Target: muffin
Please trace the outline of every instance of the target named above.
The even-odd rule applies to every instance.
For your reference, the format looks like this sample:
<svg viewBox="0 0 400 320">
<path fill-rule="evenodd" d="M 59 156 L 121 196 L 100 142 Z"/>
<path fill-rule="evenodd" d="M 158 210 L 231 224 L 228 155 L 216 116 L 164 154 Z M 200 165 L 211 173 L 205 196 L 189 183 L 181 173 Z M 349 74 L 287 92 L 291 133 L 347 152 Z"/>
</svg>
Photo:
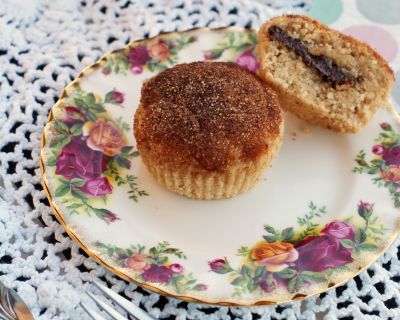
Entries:
<svg viewBox="0 0 400 320">
<path fill-rule="evenodd" d="M 233 63 L 219 62 L 195 62 L 186 64 L 180 64 L 165 70 L 144 83 L 141 92 L 141 100 L 134 117 L 134 133 L 139 151 L 146 167 L 159 183 L 174 192 L 196 199 L 214 199 L 229 198 L 246 191 L 255 185 L 263 170 L 269 165 L 280 147 L 283 130 L 283 119 L 276 94 L 255 75 Z"/>
<path fill-rule="evenodd" d="M 257 49 L 260 59 L 260 68 L 259 75 L 278 92 L 280 103 L 282 108 L 291 112 L 301 118 L 319 126 L 342 132 L 356 132 L 372 118 L 378 108 L 387 106 L 394 79 L 393 71 L 379 54 L 366 44 L 351 37 L 331 29 L 308 17 L 296 15 L 287 15 L 273 18 L 263 24 L 258 33 L 258 44 Z"/>
</svg>

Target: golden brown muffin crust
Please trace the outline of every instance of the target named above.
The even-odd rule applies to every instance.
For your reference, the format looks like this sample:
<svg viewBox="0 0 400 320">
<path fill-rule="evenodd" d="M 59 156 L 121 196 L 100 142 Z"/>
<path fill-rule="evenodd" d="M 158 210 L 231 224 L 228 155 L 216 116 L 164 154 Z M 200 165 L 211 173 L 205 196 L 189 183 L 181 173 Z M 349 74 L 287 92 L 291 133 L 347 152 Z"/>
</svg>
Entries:
<svg viewBox="0 0 400 320">
<path fill-rule="evenodd" d="M 256 76 L 233 63 L 219 62 L 195 62 L 193 63 L 176 65 L 175 67 L 165 70 L 145 83 L 142 88 L 140 105 L 135 115 L 135 135 L 138 145 L 153 149 L 154 155 L 164 159 L 169 158 L 170 164 L 196 161 L 199 168 L 209 170 L 223 170 L 230 164 L 256 159 L 267 150 L 269 137 L 275 138 L 279 135 L 282 118 L 276 94 L 269 88 Z"/>
<path fill-rule="evenodd" d="M 262 25 L 258 33 L 259 41 L 263 41 L 263 37 L 269 39 L 268 30 L 269 26 L 275 25 L 275 21 L 278 22 L 284 18 L 301 19 L 308 23 L 312 24 L 317 28 L 325 31 L 334 33 L 336 34 L 345 41 L 347 41 L 352 44 L 360 47 L 370 52 L 378 62 L 380 66 L 386 70 L 394 80 L 394 73 L 384 58 L 374 49 L 370 45 L 365 42 L 331 28 L 312 18 L 308 16 L 293 14 L 288 14 L 286 15 L 278 16 L 272 18 Z"/>
<path fill-rule="evenodd" d="M 275 90 L 279 96 L 281 105 L 284 109 L 309 122 L 335 131 L 355 133 L 363 127 L 374 115 L 378 107 L 384 107 L 387 103 L 394 80 L 393 72 L 389 66 L 379 54 L 365 43 L 343 34 L 328 27 L 309 17 L 297 15 L 285 15 L 270 19 L 263 24 L 259 30 L 257 50 L 260 62 L 259 76 Z M 356 78 L 354 83 L 335 86 L 325 80 L 318 71 L 310 67 L 299 54 L 289 49 L 281 42 L 271 39 L 270 32 L 273 26 L 281 28 L 290 36 L 298 40 L 312 54 L 327 60 L 337 65 L 342 71 L 347 72 Z"/>
</svg>

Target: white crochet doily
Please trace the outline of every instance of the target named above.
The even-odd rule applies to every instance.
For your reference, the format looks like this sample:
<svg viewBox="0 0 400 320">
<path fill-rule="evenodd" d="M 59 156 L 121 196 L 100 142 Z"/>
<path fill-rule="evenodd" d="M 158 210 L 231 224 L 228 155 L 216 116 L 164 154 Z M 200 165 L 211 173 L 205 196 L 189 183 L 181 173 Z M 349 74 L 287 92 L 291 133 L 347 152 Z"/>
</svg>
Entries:
<svg viewBox="0 0 400 320">
<path fill-rule="evenodd" d="M 79 305 L 79 301 L 91 302 L 84 292 L 96 291 L 90 281 L 100 279 L 159 319 L 204 319 L 209 320 L 248 319 L 400 319 L 400 262 L 399 240 L 371 267 L 346 285 L 305 301 L 270 307 L 244 308 L 213 307 L 183 302 L 154 294 L 121 280 L 89 258 L 67 235 L 52 213 L 41 187 L 38 163 L 40 137 L 49 110 L 66 84 L 72 80 L 84 66 L 90 65 L 101 55 L 111 50 L 119 48 L 131 40 L 155 35 L 162 31 L 183 30 L 199 26 L 214 27 L 232 25 L 258 27 L 263 20 L 281 10 L 307 10 L 311 1 L 237 0 L 214 1 L 198 0 L 141 1 L 71 0 L 0 0 L 0 132 L 0 183 L 4 188 L 0 193 L 4 201 L 0 201 L 0 280 L 17 291 L 29 306 L 37 319 L 88 319 Z"/>
</svg>

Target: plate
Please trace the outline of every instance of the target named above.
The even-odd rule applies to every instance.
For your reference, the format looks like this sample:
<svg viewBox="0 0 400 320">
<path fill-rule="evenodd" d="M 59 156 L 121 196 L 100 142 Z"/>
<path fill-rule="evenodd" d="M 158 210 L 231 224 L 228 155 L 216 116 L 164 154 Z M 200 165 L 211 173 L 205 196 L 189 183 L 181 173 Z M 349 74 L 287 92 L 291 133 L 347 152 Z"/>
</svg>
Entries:
<svg viewBox="0 0 400 320">
<path fill-rule="evenodd" d="M 283 145 L 273 164 L 253 190 L 231 199 L 211 201 L 196 201 L 170 192 L 157 184 L 144 167 L 136 148 L 132 130 L 133 116 L 139 101 L 142 82 L 159 72 L 178 63 L 202 60 L 234 61 L 253 72 L 259 67 L 254 51 L 256 40 L 256 31 L 234 28 L 216 29 L 202 29 L 160 35 L 154 38 L 131 43 L 124 48 L 108 54 L 82 72 L 63 92 L 60 99 L 52 109 L 42 137 L 41 163 L 43 186 L 55 214 L 70 235 L 93 258 L 119 276 L 153 291 L 189 301 L 223 305 L 246 306 L 281 303 L 304 298 L 344 283 L 376 260 L 395 239 L 399 230 L 400 184 L 400 136 L 390 114 L 380 110 L 369 125 L 356 134 L 340 134 L 313 126 L 285 113 L 286 126 Z"/>
</svg>

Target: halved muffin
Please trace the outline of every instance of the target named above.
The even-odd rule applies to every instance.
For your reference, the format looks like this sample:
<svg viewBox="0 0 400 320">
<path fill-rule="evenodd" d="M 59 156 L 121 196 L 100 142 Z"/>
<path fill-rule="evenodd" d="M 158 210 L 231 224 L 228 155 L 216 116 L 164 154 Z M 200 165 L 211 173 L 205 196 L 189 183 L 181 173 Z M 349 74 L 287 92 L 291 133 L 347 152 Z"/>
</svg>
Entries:
<svg viewBox="0 0 400 320">
<path fill-rule="evenodd" d="M 259 75 L 276 90 L 279 96 L 281 107 L 310 122 L 339 132 L 356 132 L 372 118 L 377 108 L 387 106 L 394 79 L 393 71 L 379 54 L 365 43 L 331 29 L 315 20 L 308 17 L 297 15 L 287 15 L 273 18 L 264 23 L 258 33 L 258 45 L 257 49 L 260 59 L 260 68 Z"/>
<path fill-rule="evenodd" d="M 276 94 L 255 75 L 233 63 L 217 62 L 195 62 L 175 66 L 162 72 L 143 84 L 140 103 L 134 118 L 134 133 L 139 151 L 145 165 L 158 182 L 170 190 L 195 199 L 216 199 L 232 197 L 253 187 L 256 183 L 265 167 L 269 165 L 280 146 L 283 130 L 283 119 Z"/>
</svg>

